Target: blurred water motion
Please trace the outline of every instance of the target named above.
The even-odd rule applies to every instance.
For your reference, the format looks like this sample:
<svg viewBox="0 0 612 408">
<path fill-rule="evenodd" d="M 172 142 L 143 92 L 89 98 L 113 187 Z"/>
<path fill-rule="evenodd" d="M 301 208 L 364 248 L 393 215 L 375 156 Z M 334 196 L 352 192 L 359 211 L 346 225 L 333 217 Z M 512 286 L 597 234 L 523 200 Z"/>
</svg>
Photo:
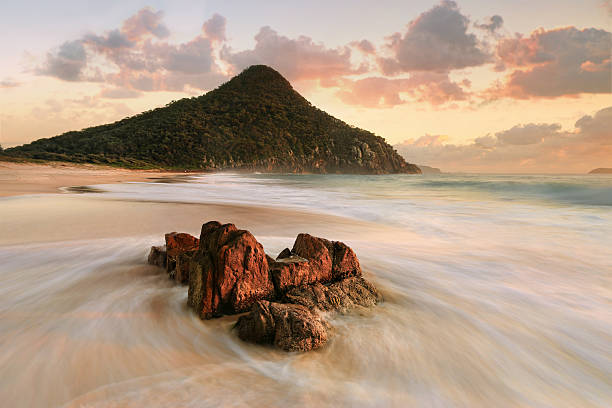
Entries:
<svg viewBox="0 0 612 408">
<path fill-rule="evenodd" d="M 47 225 L 28 225 L 3 231 L 5 245 L 0 250 L 0 400 L 12 407 L 119 407 L 216 406 L 255 407 L 299 406 L 496 407 L 608 407 L 612 398 L 612 214 L 611 210 L 612 180 L 545 176 L 458 176 L 438 177 L 384 176 L 263 176 L 209 175 L 177 183 L 135 183 L 99 186 L 105 193 L 80 194 L 74 204 L 96 202 L 96 211 L 113 206 L 158 217 L 160 212 L 146 203 L 152 201 L 246 203 L 307 210 L 351 217 L 355 222 L 334 223 L 324 218 L 309 220 L 313 232 L 345 241 L 355 249 L 368 275 L 383 292 L 386 302 L 369 312 L 334 317 L 335 336 L 326 348 L 306 354 L 289 354 L 240 342 L 231 332 L 233 317 L 202 322 L 186 309 L 187 288 L 173 285 L 158 269 L 144 264 L 148 247 L 161 241 L 161 233 L 142 229 L 136 216 L 120 220 L 123 230 L 133 230 L 132 237 L 83 239 L 55 242 L 24 243 L 18 236 L 32 235 L 32 230 L 51 230 L 69 218 L 49 219 Z M 274 209 L 263 227 L 255 226 L 257 237 L 272 256 L 293 242 L 297 228 L 288 216 L 275 216 Z M 31 214 L 33 207 L 12 204 L 0 200 L 0 212 L 14 216 Z M 226 207 L 224 220 L 249 223 L 249 213 Z M 196 224 L 208 220 L 210 213 L 194 211 L 188 220 Z M 81 232 L 101 220 L 79 218 Z M 134 210 L 123 200 L 141 200 Z"/>
</svg>

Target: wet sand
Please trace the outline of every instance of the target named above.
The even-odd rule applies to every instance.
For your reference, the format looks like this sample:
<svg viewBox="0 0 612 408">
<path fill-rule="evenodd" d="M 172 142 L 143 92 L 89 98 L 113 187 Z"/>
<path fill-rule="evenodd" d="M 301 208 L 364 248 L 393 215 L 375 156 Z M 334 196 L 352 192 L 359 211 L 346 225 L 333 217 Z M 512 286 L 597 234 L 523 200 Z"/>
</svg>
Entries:
<svg viewBox="0 0 612 408">
<path fill-rule="evenodd" d="M 8 233 L 0 234 L 0 245 L 14 245 L 49 242 L 156 235 L 162 238 L 164 233 L 172 231 L 184 231 L 198 236 L 202 223 L 211 220 L 234 223 L 238 226 L 259 234 L 271 235 L 282 226 L 283 233 L 313 231 L 322 234 L 333 232 L 340 235 L 350 236 L 357 226 L 366 231 L 369 223 L 335 216 L 318 214 L 303 211 L 229 204 L 202 204 L 108 199 L 104 195 L 78 194 L 104 192 L 99 185 L 126 182 L 146 182 L 151 181 L 169 183 L 185 178 L 187 173 L 121 169 L 104 166 L 71 164 L 56 162 L 45 164 L 0 162 L 0 197 L 6 197 L 0 200 L 0 230 Z"/>
<path fill-rule="evenodd" d="M 235 223 L 239 228 L 248 229 L 256 235 L 278 235 L 295 234 L 306 231 L 321 234 L 350 237 L 358 227 L 361 231 L 374 230 L 374 225 L 341 217 L 311 213 L 303 211 L 227 204 L 197 204 L 107 199 L 102 195 L 57 194 L 53 195 L 7 197 L 0 200 L 0 230 L 7 232 L 0 235 L 0 246 L 50 242 L 110 238 L 158 236 L 161 241 L 164 233 L 172 231 L 190 232 L 198 237 L 202 223 L 212 220 Z"/>
<path fill-rule="evenodd" d="M 183 175 L 184 173 L 153 170 L 134 170 L 95 165 L 54 162 L 45 164 L 6 162 L 0 161 L 0 197 L 30 194 L 59 193 L 62 187 L 77 187 L 94 184 L 101 184 L 116 183 L 128 181 L 145 181 L 152 178 L 166 177 Z M 74 190 L 78 193 L 78 188 Z"/>
</svg>

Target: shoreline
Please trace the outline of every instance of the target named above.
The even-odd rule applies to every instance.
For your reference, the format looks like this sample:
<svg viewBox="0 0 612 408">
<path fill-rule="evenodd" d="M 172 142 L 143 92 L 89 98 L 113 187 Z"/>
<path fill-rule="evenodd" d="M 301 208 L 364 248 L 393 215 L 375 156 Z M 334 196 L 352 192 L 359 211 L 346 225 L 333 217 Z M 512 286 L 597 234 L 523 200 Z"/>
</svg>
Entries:
<svg viewBox="0 0 612 408">
<path fill-rule="evenodd" d="M 109 184 L 136 181 L 146 181 L 151 179 L 193 174 L 175 171 L 153 170 L 132 170 L 100 165 L 57 162 L 41 163 L 28 163 L 0 161 L 0 197 L 6 197 L 39 194 L 63 194 L 62 188 L 75 187 L 77 193 L 79 187 L 98 184 Z"/>
<path fill-rule="evenodd" d="M 203 222 L 215 219 L 225 222 L 231 222 L 256 234 L 276 235 L 280 226 L 291 231 L 294 236 L 306 230 L 325 236 L 335 231 L 345 240 L 349 239 L 356 229 L 372 231 L 374 227 L 371 223 L 341 216 L 291 208 L 281 208 L 232 203 L 198 203 L 119 199 L 107 197 L 94 186 L 102 184 L 117 184 L 125 182 L 143 182 L 165 179 L 169 182 L 174 178 L 196 174 L 158 170 L 130 170 L 98 165 L 67 164 L 62 162 L 45 164 L 0 162 L 0 211 L 7 216 L 0 219 L 0 229 L 7 231 L 19 231 L 19 234 L 9 234 L 0 239 L 0 247 L 37 243 L 157 235 L 176 230 L 187 232 L 197 235 Z M 85 195 L 79 194 L 95 192 L 103 194 Z"/>
</svg>

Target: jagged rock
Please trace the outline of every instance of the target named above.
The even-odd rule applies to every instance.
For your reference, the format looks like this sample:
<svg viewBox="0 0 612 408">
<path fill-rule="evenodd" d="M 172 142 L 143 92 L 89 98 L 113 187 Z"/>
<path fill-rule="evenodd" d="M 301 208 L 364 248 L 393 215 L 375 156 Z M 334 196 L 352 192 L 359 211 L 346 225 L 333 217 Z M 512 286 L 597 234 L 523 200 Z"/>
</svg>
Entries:
<svg viewBox="0 0 612 408">
<path fill-rule="evenodd" d="M 278 260 L 281 259 L 288 258 L 292 256 L 291 250 L 289 248 L 285 248 L 277 257 L 276 259 Z"/>
<path fill-rule="evenodd" d="M 305 285 L 289 290 L 286 294 L 284 300 L 289 303 L 301 305 L 306 307 L 311 310 L 330 311 L 336 311 L 345 313 L 349 310 L 359 306 L 364 307 L 371 307 L 382 301 L 382 297 L 375 287 L 370 283 L 361 277 L 351 277 L 328 285 L 324 285 L 317 283 L 310 285 Z"/>
<path fill-rule="evenodd" d="M 331 241 L 321 238 L 315 237 L 301 232 L 297 237 L 291 252 L 296 255 L 309 260 L 311 266 L 316 272 L 319 277 L 318 281 L 322 283 L 333 280 L 340 280 L 352 276 L 361 276 L 361 269 L 357 258 L 353 250 L 342 242 L 336 241 Z"/>
<path fill-rule="evenodd" d="M 182 233 L 173 232 L 165 234 L 166 248 L 167 253 L 166 266 L 167 271 L 170 277 L 180 283 L 185 283 L 188 281 L 189 267 L 189 260 L 199 245 L 199 239 L 187 233 Z"/>
<path fill-rule="evenodd" d="M 222 225 L 214 220 L 203 225 L 200 240 L 200 247 L 192 259 L 189 277 L 188 303 L 203 319 L 207 319 L 225 314 L 233 314 L 247 311 L 257 300 L 273 298 L 274 294 L 274 287 L 269 275 L 268 261 L 262 246 L 251 233 L 245 230 L 239 230 L 232 224 Z"/>
<path fill-rule="evenodd" d="M 166 259 L 167 255 L 165 246 L 152 246 L 148 256 L 148 264 L 155 265 L 164 268 L 166 267 Z"/>
<path fill-rule="evenodd" d="M 328 332 L 330 328 L 327 322 L 304 306 L 291 304 L 283 304 L 265 301 L 258 301 L 252 308 L 249 314 L 240 317 L 235 325 L 239 338 L 245 341 L 261 344 L 272 344 L 286 351 L 307 351 L 319 348 L 328 340 Z"/>
</svg>

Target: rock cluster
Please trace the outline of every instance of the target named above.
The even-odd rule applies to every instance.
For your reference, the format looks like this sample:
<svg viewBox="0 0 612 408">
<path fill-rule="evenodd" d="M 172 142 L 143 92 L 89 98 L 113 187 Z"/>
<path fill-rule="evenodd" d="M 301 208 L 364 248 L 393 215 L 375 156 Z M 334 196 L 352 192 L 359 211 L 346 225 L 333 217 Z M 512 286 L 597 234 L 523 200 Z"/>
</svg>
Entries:
<svg viewBox="0 0 612 408">
<path fill-rule="evenodd" d="M 358 259 L 353 250 L 342 242 L 331 241 L 306 234 L 298 234 L 292 249 L 287 248 L 275 259 L 265 254 L 263 247 L 249 231 L 237 229 L 234 224 L 222 224 L 216 221 L 203 224 L 199 239 L 188 234 L 175 232 L 165 235 L 166 247 L 152 247 L 148 259 L 149 263 L 165 268 L 171 278 L 180 283 L 188 283 L 188 305 L 203 319 L 249 312 L 238 319 L 235 329 L 240 339 L 260 344 L 271 344 L 288 351 L 304 351 L 318 348 L 326 342 L 330 335 L 330 326 L 319 313 L 335 311 L 344 313 L 356 307 L 371 307 L 383 299 L 375 287 L 363 278 Z"/>
</svg>

